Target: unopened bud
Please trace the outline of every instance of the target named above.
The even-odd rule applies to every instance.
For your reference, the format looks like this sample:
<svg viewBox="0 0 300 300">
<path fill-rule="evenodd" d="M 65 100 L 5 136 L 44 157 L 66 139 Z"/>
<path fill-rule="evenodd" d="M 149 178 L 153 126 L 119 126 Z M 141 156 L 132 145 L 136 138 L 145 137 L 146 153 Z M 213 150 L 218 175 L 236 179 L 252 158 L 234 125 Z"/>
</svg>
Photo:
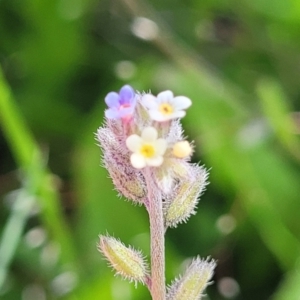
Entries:
<svg viewBox="0 0 300 300">
<path fill-rule="evenodd" d="M 187 141 L 179 141 L 181 142 L 177 142 L 173 147 L 173 155 L 178 158 L 184 158 L 190 156 L 192 153 L 192 148 L 189 142 Z"/>
<path fill-rule="evenodd" d="M 132 168 L 130 162 L 130 154 L 126 147 L 122 147 L 122 146 L 113 133 L 110 129 L 106 128 L 99 128 L 97 134 L 97 138 L 101 145 L 103 149 L 103 164 L 107 169 L 117 191 L 123 196 L 129 199 L 138 204 L 142 204 L 146 196 L 146 188 L 142 174 L 137 170 Z"/>
<path fill-rule="evenodd" d="M 176 227 L 180 223 L 185 222 L 191 215 L 195 213 L 196 206 L 199 200 L 199 197 L 204 189 L 206 185 L 207 172 L 202 168 L 198 166 L 192 166 L 189 170 L 189 176 L 179 182 L 177 187 L 174 192 L 166 202 L 165 217 L 165 223 L 166 227 Z"/>
<path fill-rule="evenodd" d="M 130 247 L 126 247 L 123 243 L 112 237 L 108 236 L 104 236 L 100 235 L 100 242 L 98 248 L 102 253 L 108 261 L 111 266 L 116 272 L 116 274 L 121 275 L 122 277 L 131 281 L 144 283 L 148 274 L 147 270 L 147 266 L 145 261 L 141 252 L 134 249 Z"/>
<path fill-rule="evenodd" d="M 204 290 L 207 286 L 213 275 L 214 267 L 215 269 L 216 264 L 214 260 L 209 261 L 208 259 L 204 260 L 198 257 L 191 263 L 191 264 L 182 277 L 178 279 L 176 279 L 168 289 L 167 300 L 180 300 L 184 299 L 193 300 L 197 300 L 201 299 L 201 294 L 202 296 Z"/>
</svg>

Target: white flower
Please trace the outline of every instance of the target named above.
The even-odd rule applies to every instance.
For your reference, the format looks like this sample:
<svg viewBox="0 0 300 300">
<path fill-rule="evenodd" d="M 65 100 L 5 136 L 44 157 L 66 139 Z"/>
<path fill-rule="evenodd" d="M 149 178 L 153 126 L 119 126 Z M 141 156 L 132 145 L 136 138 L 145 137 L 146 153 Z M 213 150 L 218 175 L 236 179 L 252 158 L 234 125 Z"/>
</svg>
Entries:
<svg viewBox="0 0 300 300">
<path fill-rule="evenodd" d="M 156 97 L 150 94 L 145 94 L 142 98 L 142 103 L 148 110 L 150 116 L 152 120 L 161 122 L 166 121 L 177 118 L 181 118 L 185 116 L 186 112 L 183 110 L 189 107 L 192 103 L 190 99 L 184 96 L 179 96 L 175 97 L 171 91 L 165 91 L 160 93 Z"/>
<path fill-rule="evenodd" d="M 166 140 L 161 138 L 157 139 L 158 134 L 156 129 L 153 127 L 147 127 L 142 130 L 141 136 L 134 134 L 129 136 L 126 140 L 126 144 L 129 150 L 133 152 L 131 156 L 131 163 L 134 168 L 140 169 L 146 166 L 152 166 L 156 167 L 160 166 L 163 162 L 163 156 L 167 148 L 167 144 Z"/>
</svg>

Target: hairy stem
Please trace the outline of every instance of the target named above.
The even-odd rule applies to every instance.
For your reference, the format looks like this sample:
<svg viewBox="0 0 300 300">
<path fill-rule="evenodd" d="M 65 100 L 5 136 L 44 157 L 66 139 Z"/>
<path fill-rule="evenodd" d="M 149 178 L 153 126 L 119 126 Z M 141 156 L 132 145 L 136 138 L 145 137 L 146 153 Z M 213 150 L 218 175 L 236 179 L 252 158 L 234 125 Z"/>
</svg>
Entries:
<svg viewBox="0 0 300 300">
<path fill-rule="evenodd" d="M 152 300 L 166 300 L 165 277 L 165 255 L 164 232 L 164 225 L 162 205 L 162 201 L 161 197 L 158 197 L 157 188 L 152 178 L 150 169 L 146 168 L 144 175 L 147 183 L 148 195 L 148 210 L 150 223 L 151 255 L 151 290 Z"/>
</svg>

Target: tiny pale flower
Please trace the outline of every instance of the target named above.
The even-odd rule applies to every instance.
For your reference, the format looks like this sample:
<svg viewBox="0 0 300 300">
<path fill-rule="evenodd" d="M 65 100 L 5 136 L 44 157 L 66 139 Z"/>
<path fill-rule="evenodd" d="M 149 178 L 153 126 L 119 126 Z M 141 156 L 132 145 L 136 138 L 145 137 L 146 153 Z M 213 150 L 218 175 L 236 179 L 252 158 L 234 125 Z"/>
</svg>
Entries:
<svg viewBox="0 0 300 300">
<path fill-rule="evenodd" d="M 132 116 L 135 108 L 136 102 L 136 98 L 134 90 L 128 85 L 124 85 L 121 89 L 119 93 L 113 92 L 108 93 L 106 97 L 105 96 L 105 101 L 109 108 L 105 111 L 105 114 L 106 118 L 111 119 L 116 119 L 129 120 Z"/>
<path fill-rule="evenodd" d="M 143 105 L 147 108 L 151 119 L 160 122 L 168 121 L 172 119 L 180 118 L 184 117 L 186 113 L 183 109 L 187 109 L 192 103 L 190 99 L 184 96 L 179 96 L 175 97 L 171 91 L 166 91 L 159 93 L 156 97 L 150 94 L 143 95 L 142 100 Z"/>
<path fill-rule="evenodd" d="M 173 147 L 173 151 L 172 152 L 175 157 L 180 158 L 184 158 L 190 156 L 192 152 L 192 148 L 189 142 L 187 141 L 179 141 L 181 142 L 177 142 Z"/>
<path fill-rule="evenodd" d="M 133 152 L 130 159 L 133 167 L 139 169 L 143 168 L 146 166 L 151 166 L 156 167 L 160 166 L 163 162 L 163 156 L 167 148 L 167 144 L 166 140 L 161 138 L 157 138 L 158 136 L 157 130 L 153 127 L 150 126 L 143 129 L 141 136 L 134 134 L 129 136 L 126 140 L 126 144 L 129 150 Z"/>
</svg>

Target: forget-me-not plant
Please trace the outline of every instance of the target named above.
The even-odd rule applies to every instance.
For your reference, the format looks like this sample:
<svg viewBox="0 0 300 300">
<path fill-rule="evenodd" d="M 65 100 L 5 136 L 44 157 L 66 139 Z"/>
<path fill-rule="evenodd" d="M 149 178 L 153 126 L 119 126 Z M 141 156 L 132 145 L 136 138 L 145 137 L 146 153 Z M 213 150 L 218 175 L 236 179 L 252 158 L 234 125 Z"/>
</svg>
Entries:
<svg viewBox="0 0 300 300">
<path fill-rule="evenodd" d="M 143 283 L 148 288 L 153 300 L 200 300 L 204 290 L 210 281 L 216 264 L 214 260 L 197 257 L 193 260 L 183 275 L 174 280 L 167 288 L 165 282 L 165 234 L 168 227 L 175 227 L 179 224 L 186 221 L 195 211 L 199 198 L 207 183 L 207 171 L 201 166 L 189 162 L 194 148 L 183 136 L 183 131 L 180 119 L 185 116 L 186 110 L 192 103 L 190 99 L 184 96 L 174 96 L 171 91 L 164 91 L 155 96 L 149 93 L 141 94 L 135 92 L 128 84 L 121 88 L 120 93 L 110 92 L 105 99 L 108 108 L 105 112 L 105 124 L 98 129 L 96 136 L 103 151 L 103 165 L 107 169 L 116 189 L 120 194 L 136 203 L 144 206 L 148 212 L 150 225 L 150 268 L 141 252 L 126 246 L 119 240 L 108 235 L 100 235 L 99 249 L 103 254 L 117 274 L 131 281 Z"/>
</svg>

